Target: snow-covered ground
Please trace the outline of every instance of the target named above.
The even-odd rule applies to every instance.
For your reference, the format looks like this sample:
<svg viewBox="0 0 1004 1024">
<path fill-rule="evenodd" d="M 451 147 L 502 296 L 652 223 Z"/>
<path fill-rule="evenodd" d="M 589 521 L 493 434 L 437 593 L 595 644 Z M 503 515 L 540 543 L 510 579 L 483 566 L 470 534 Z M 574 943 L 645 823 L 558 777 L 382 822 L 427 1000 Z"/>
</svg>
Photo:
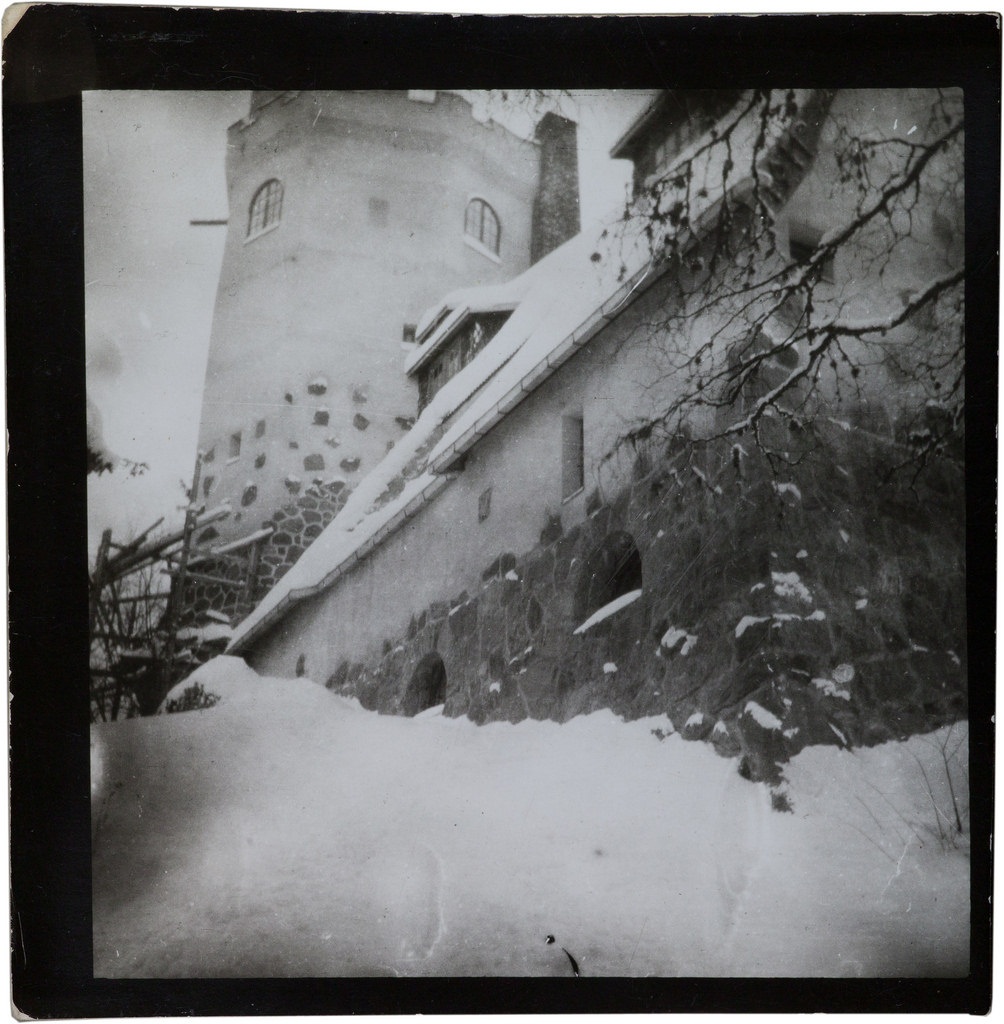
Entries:
<svg viewBox="0 0 1004 1024">
<path fill-rule="evenodd" d="M 583 976 L 900 976 L 964 975 L 968 972 L 969 852 L 965 837 L 941 839 L 933 801 L 953 816 L 942 751 L 948 751 L 960 807 L 967 807 L 965 725 L 870 749 L 807 748 L 784 768 L 791 814 L 772 809 L 770 791 L 738 776 L 736 761 L 718 757 L 707 744 L 682 740 L 664 717 L 626 723 L 605 711 L 566 722 L 475 725 L 431 710 L 413 719 L 377 715 L 308 681 L 260 678 L 236 658 L 218 658 L 192 675 L 222 701 L 205 710 L 97 725 L 92 730 L 95 975 L 105 977 L 400 975 L 572 975 L 572 957 Z"/>
</svg>

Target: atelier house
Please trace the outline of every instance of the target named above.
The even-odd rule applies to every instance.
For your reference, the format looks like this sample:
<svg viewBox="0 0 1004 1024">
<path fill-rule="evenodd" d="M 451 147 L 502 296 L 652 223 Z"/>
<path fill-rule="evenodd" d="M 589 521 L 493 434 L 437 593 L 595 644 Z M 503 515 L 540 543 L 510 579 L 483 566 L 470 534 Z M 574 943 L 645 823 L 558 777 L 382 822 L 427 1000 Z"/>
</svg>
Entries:
<svg viewBox="0 0 1004 1024">
<path fill-rule="evenodd" d="M 327 404 L 346 453 L 356 410 L 382 430 L 378 445 L 351 449 L 365 473 L 332 521 L 238 626 L 229 649 L 265 675 L 308 676 L 381 712 L 413 714 L 435 705 L 479 721 L 567 717 L 605 707 L 630 716 L 667 712 L 686 734 L 711 740 L 726 754 L 745 753 L 759 775 L 809 742 L 874 741 L 904 728 L 903 707 L 935 702 L 944 718 L 958 713 L 965 672 L 959 649 L 933 672 L 916 666 L 883 631 L 861 632 L 854 654 L 907 658 L 896 694 L 882 693 L 874 680 L 850 701 L 842 647 L 867 600 L 814 570 L 800 538 L 820 538 L 816 547 L 871 543 L 880 528 L 902 546 L 915 536 L 897 509 L 854 519 L 854 494 L 868 496 L 870 483 L 854 480 L 854 458 L 878 432 L 873 418 L 920 399 L 890 366 L 857 401 L 870 414 L 850 423 L 822 414 L 851 467 L 825 476 L 825 486 L 852 488 L 839 520 L 836 502 L 811 504 L 805 479 L 766 477 L 761 505 L 750 501 L 756 481 L 742 478 L 753 442 L 696 450 L 641 431 L 673 399 L 659 352 L 694 349 L 720 327 L 705 311 L 667 323 L 665 311 L 682 305 L 679 265 L 655 255 L 650 216 L 626 217 L 577 233 L 529 266 L 533 218 L 525 206 L 546 162 L 496 126 L 468 125 L 455 98 L 439 113 L 402 96 L 389 109 L 429 128 L 402 130 L 403 170 L 386 165 L 387 190 L 341 175 L 330 209 L 293 214 L 293 170 L 287 172 L 283 217 L 303 216 L 304 247 L 282 252 L 282 223 L 258 255 L 232 225 L 216 328 L 229 334 L 211 361 L 210 384 L 220 406 L 209 417 L 226 446 L 225 378 L 261 357 L 252 392 L 262 409 L 275 407 L 275 389 L 298 388 L 281 430 L 310 436 L 313 405 Z M 617 142 L 613 154 L 633 160 L 638 204 L 686 165 L 693 182 L 686 230 L 677 215 L 661 219 L 662 239 L 686 236 L 694 267 L 712 243 L 701 230 L 723 206 L 771 220 L 781 264 L 805 264 L 829 230 L 853 213 L 859 194 L 838 168 L 839 123 L 854 123 L 865 135 L 894 123 L 930 125 L 931 92 L 777 92 L 782 110 L 765 131 L 748 93 L 662 93 Z M 871 312 L 942 272 L 946 248 L 959 245 L 938 196 L 919 199 L 909 232 L 878 277 L 868 275 L 872 252 L 846 247 L 833 259 L 816 259 L 816 301 Z M 319 174 L 307 127 L 327 100 L 275 97 L 234 132 L 233 208 L 254 210 L 257 181 L 273 177 L 268 118 L 303 143 L 296 174 Z M 435 275 L 407 277 L 405 310 L 389 312 L 391 268 L 374 285 L 368 262 L 382 231 L 396 256 L 435 266 Z M 962 589 L 953 538 L 926 533 L 924 571 L 948 597 Z M 403 317 L 415 316 L 413 346 L 398 380 L 378 359 L 378 343 Z M 460 217 L 458 236 L 409 246 L 410 231 L 440 199 Z M 364 98 L 345 100 L 358 122 L 335 110 L 325 131 L 369 147 L 374 130 L 361 127 Z M 315 402 L 309 352 L 333 344 L 344 364 Z M 797 348 L 765 359 L 759 393 L 807 357 Z M 360 265 L 331 276 L 333 236 L 360 247 Z M 414 315 L 432 283 L 470 280 Z M 458 133 L 493 159 L 436 149 Z M 339 320 L 326 320 L 315 304 L 338 289 Z M 890 586 L 884 606 L 909 619 L 906 597 Z M 387 202 L 386 221 L 375 222 L 367 190 Z M 418 407 L 413 427 L 394 433 L 395 416 Z M 274 294 L 256 283 L 259 271 L 287 282 Z M 934 323 L 905 326 L 922 345 Z M 284 332 L 297 339 L 298 355 L 283 355 Z M 355 403 L 351 388 L 369 384 L 366 403 Z M 835 400 L 842 380 L 836 367 L 827 387 Z M 727 150 L 737 172 L 721 173 Z"/>
</svg>

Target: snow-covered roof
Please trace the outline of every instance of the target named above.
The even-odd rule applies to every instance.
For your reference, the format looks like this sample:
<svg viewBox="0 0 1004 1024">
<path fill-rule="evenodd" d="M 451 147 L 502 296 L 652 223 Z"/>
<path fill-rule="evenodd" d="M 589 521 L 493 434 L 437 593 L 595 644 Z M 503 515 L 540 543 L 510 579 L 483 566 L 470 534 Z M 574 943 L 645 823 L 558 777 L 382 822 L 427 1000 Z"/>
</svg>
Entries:
<svg viewBox="0 0 1004 1024">
<path fill-rule="evenodd" d="M 515 305 L 515 310 L 489 344 L 435 394 L 412 428 L 351 494 L 343 509 L 247 618 L 236 629 L 230 651 L 240 651 L 275 622 L 293 604 L 327 588 L 450 482 L 449 469 L 462 455 L 660 276 L 651 256 L 663 239 L 650 237 L 651 217 L 627 217 L 619 210 L 599 224 L 573 237 L 507 284 L 465 289 L 448 296 L 424 316 L 419 330 L 442 329 L 444 310 L 484 308 L 502 302 Z M 721 199 L 724 189 L 719 160 L 723 154 L 713 149 L 700 154 L 696 142 L 672 166 L 692 158 L 691 176 L 704 195 L 691 200 L 691 225 L 696 225 Z M 760 119 L 750 116 L 731 133 L 729 144 L 736 167 L 751 164 Z M 739 176 L 728 187 L 740 186 Z"/>
<path fill-rule="evenodd" d="M 631 145 L 640 133 L 654 118 L 664 103 L 664 93 L 660 91 L 650 98 L 646 105 L 629 124 L 611 147 L 609 151 L 611 158 L 618 159 L 630 159 L 631 155 L 629 151 Z"/>
<path fill-rule="evenodd" d="M 441 303 L 427 311 L 415 332 L 417 345 L 405 363 L 405 372 L 411 375 L 448 341 L 472 314 L 513 311 L 523 298 L 530 283 L 525 274 L 503 284 L 459 289 L 448 294 Z"/>
</svg>

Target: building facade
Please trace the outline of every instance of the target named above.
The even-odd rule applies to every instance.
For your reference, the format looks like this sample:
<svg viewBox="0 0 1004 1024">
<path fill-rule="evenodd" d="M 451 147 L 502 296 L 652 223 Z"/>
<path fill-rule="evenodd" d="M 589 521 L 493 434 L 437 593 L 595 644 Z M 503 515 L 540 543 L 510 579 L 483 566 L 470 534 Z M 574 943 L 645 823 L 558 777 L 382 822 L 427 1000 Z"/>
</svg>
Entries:
<svg viewBox="0 0 1004 1024">
<path fill-rule="evenodd" d="M 535 138 L 523 139 L 493 120 L 475 116 L 470 101 L 448 92 L 256 92 L 248 116 L 229 129 L 227 171 L 230 215 L 211 338 L 199 440 L 203 461 L 199 500 L 213 506 L 229 501 L 233 515 L 196 539 L 207 544 L 233 541 L 254 533 L 268 516 L 310 488 L 334 484 L 350 490 L 409 429 L 417 413 L 417 389 L 402 371 L 421 312 L 451 287 L 507 281 L 578 230 L 575 124 L 547 114 Z"/>
<path fill-rule="evenodd" d="M 685 218 L 671 206 L 658 247 L 652 242 L 653 213 L 578 235 L 506 285 L 459 290 L 431 308 L 420 322 L 408 371 L 425 381 L 423 409 L 409 438 L 382 461 L 295 566 L 239 627 L 231 649 L 264 674 L 309 676 L 380 711 L 411 714 L 436 704 L 479 721 L 569 716 L 606 707 L 631 717 L 666 714 L 686 736 L 709 739 L 754 778 L 777 778 L 777 764 L 809 743 L 873 743 L 953 719 L 965 711 L 964 535 L 958 463 L 938 463 L 924 505 L 911 504 L 903 487 L 876 485 L 913 444 L 904 427 L 933 408 L 917 378 L 907 380 L 890 352 L 937 344 L 942 328 L 934 314 L 899 318 L 889 312 L 946 277 L 958 240 L 943 187 L 912 204 L 909 231 L 878 221 L 857 179 L 842 177 L 841 125 L 853 124 L 864 139 L 889 129 L 939 150 L 929 93 L 830 93 L 791 92 L 766 139 L 754 119 L 742 135 L 742 97 L 732 97 L 729 160 L 749 165 L 726 186 L 707 134 L 682 132 L 674 119 L 645 115 L 618 146 L 639 153 L 638 187 L 651 185 L 650 162 L 668 137 L 676 148 L 664 158 L 670 181 L 684 162 L 693 191 Z M 734 200 L 738 238 L 767 202 L 777 273 L 812 275 L 811 298 L 846 326 L 845 351 L 878 367 L 862 384 L 834 358 L 818 360 L 804 305 L 789 304 L 758 325 L 752 302 L 739 317 L 690 299 L 680 283 L 701 276 L 721 247 L 700 228 Z M 728 407 L 756 410 L 782 376 L 817 364 L 813 431 L 797 428 L 800 410 L 780 403 L 743 433 L 718 430 L 715 396 L 695 401 L 690 422 L 662 432 L 652 429 L 676 398 L 666 362 L 714 343 L 756 354 L 756 338 L 789 329 L 788 319 L 802 331 L 775 345 Z M 860 231 L 831 261 L 826 241 L 864 210 Z M 686 236 L 687 247 L 666 257 L 662 242 Z M 440 360 L 439 378 L 421 377 Z M 711 119 L 731 116 L 712 103 Z"/>
</svg>

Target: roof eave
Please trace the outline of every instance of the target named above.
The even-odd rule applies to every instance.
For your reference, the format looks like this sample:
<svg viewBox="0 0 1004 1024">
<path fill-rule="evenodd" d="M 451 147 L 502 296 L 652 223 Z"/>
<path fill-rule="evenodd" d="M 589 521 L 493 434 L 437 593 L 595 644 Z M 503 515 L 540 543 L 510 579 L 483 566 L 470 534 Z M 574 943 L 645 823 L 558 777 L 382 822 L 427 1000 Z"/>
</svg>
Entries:
<svg viewBox="0 0 1004 1024">
<path fill-rule="evenodd" d="M 290 590 L 283 598 L 246 632 L 234 637 L 226 649 L 227 654 L 242 654 L 273 626 L 293 606 L 328 589 L 340 578 L 437 495 L 453 478 L 442 474 L 434 479 L 404 505 L 387 521 L 355 548 L 316 584 Z"/>
<path fill-rule="evenodd" d="M 639 114 L 612 146 L 610 150 L 610 156 L 614 159 L 633 159 L 633 153 L 638 141 L 638 137 L 656 117 L 665 103 L 666 90 L 661 90 Z"/>
</svg>

